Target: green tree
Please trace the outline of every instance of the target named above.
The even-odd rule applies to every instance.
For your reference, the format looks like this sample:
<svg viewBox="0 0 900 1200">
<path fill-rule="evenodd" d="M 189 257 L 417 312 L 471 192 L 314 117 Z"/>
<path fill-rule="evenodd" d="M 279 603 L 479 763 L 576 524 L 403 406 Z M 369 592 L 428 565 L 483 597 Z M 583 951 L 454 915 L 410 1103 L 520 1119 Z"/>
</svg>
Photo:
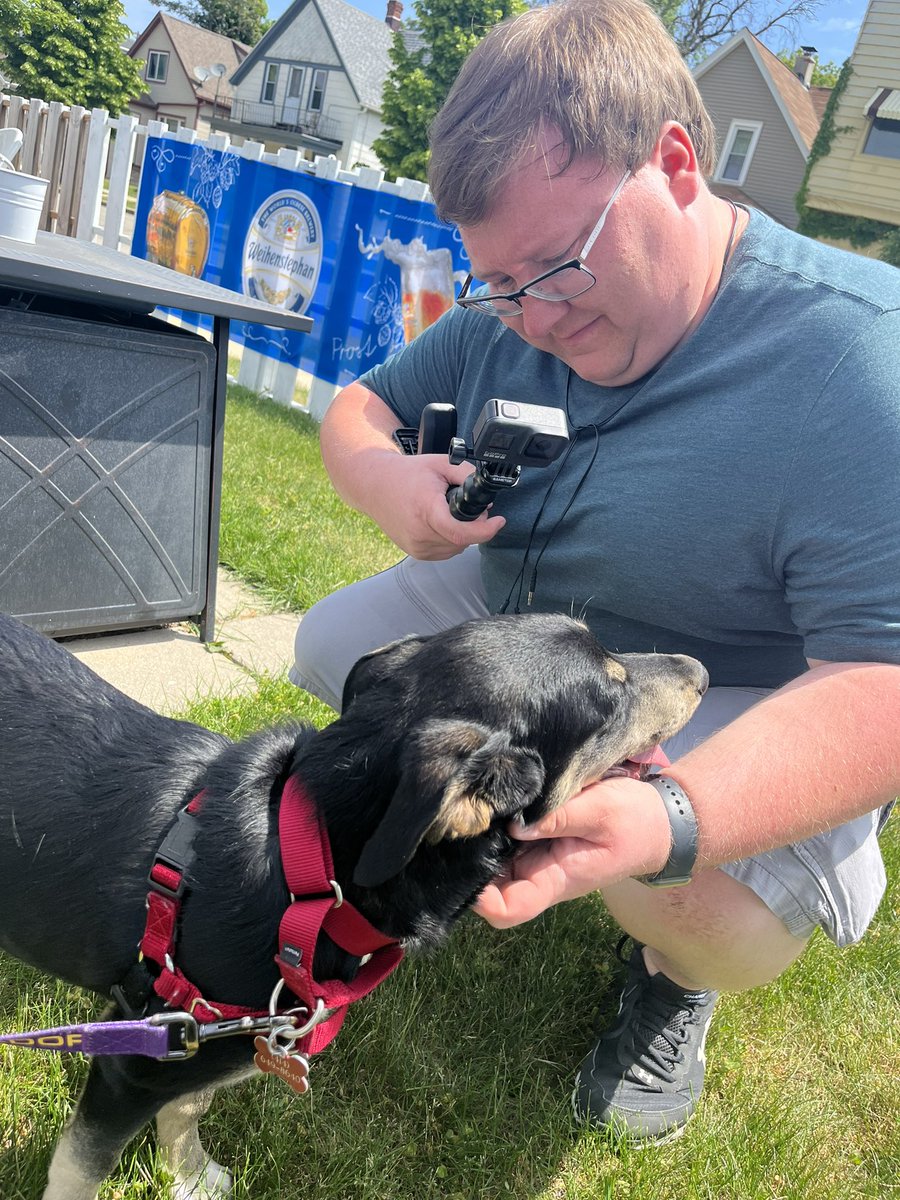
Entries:
<svg viewBox="0 0 900 1200">
<path fill-rule="evenodd" d="M 150 0 L 153 4 L 194 25 L 252 46 L 260 40 L 269 27 L 267 0 Z"/>
<path fill-rule="evenodd" d="M 123 23 L 124 9 L 120 0 L 6 0 L 0 0 L 0 51 L 3 55 L 2 72 L 21 95 L 73 105 L 105 108 L 115 115 L 127 108 L 128 102 L 144 90 L 138 63 L 127 55 L 121 47 L 129 32 Z"/>
<path fill-rule="evenodd" d="M 419 0 L 415 7 L 415 19 L 405 24 L 403 31 L 394 37 L 390 52 L 391 66 L 383 91 L 382 110 L 384 133 L 372 144 L 388 176 L 424 180 L 427 168 L 427 132 L 433 118 L 446 96 L 466 56 L 494 24 L 525 9 L 524 0 Z"/>
<path fill-rule="evenodd" d="M 834 88 L 837 83 L 841 70 L 841 64 L 831 61 L 824 63 L 815 63 L 810 82 L 811 86 Z M 802 51 L 798 50 L 792 53 L 782 52 L 777 54 L 778 58 L 789 67 L 793 68 L 794 61 Z"/>
</svg>

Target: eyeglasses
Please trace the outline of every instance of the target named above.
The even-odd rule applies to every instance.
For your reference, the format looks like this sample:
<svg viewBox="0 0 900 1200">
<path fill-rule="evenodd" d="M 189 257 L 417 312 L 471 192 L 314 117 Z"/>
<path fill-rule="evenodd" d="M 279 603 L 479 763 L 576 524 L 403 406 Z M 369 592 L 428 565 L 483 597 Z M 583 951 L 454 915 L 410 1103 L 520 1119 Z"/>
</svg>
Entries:
<svg viewBox="0 0 900 1200">
<path fill-rule="evenodd" d="M 536 277 L 514 293 L 472 296 L 468 295 L 474 277 L 470 273 L 464 283 L 456 302 L 460 306 L 473 308 L 498 317 L 511 317 L 521 315 L 523 311 L 519 298 L 527 295 L 544 301 L 558 302 L 571 300 L 583 294 L 595 284 L 597 278 L 584 263 L 603 227 L 613 204 L 632 173 L 628 169 L 617 185 L 579 255 Z"/>
</svg>

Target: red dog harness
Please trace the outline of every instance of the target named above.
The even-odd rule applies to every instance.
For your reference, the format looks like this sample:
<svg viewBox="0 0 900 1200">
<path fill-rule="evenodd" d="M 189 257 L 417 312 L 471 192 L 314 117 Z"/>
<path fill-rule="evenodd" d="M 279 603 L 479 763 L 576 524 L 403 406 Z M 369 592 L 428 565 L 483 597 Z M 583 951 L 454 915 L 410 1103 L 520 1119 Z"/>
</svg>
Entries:
<svg viewBox="0 0 900 1200">
<path fill-rule="evenodd" d="M 302 1040 L 300 1048 L 305 1056 L 318 1053 L 338 1034 L 349 1004 L 368 994 L 394 970 L 404 956 L 400 944 L 380 933 L 342 896 L 334 875 L 328 836 L 317 810 L 293 777 L 286 784 L 280 804 L 279 828 L 282 865 L 292 900 L 279 925 L 279 952 L 276 958 L 283 984 L 295 995 L 309 1018 L 319 1018 Z M 146 927 L 140 945 L 141 955 L 160 969 L 152 987 L 169 1007 L 189 1013 L 200 1024 L 267 1015 L 262 1011 L 206 999 L 174 962 L 178 919 L 185 888 L 198 812 L 203 796 L 202 791 L 179 815 L 177 823 L 163 841 L 150 872 Z M 350 984 L 337 980 L 316 981 L 312 973 L 316 943 L 322 930 L 343 950 L 357 957 L 370 956 Z"/>
</svg>

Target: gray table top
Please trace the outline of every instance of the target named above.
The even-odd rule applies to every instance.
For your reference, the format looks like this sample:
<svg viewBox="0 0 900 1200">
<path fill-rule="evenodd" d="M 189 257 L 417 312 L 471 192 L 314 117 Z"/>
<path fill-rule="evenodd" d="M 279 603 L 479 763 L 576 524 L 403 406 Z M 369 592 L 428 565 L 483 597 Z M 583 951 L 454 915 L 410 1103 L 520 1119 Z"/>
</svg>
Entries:
<svg viewBox="0 0 900 1200">
<path fill-rule="evenodd" d="M 311 330 L 311 319 L 129 255 L 105 247 L 56 234 L 39 232 L 34 245 L 0 236 L 0 286 L 25 288 L 30 291 L 126 307 L 134 311 L 149 312 L 160 306 L 304 332 Z"/>
</svg>

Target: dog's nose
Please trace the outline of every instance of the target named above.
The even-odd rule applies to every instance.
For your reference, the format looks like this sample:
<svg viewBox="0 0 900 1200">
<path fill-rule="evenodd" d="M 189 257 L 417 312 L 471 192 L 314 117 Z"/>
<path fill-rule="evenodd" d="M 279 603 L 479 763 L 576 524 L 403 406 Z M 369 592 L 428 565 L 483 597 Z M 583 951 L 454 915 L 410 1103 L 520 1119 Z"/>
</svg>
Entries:
<svg viewBox="0 0 900 1200">
<path fill-rule="evenodd" d="M 695 688 L 701 697 L 709 687 L 709 676 L 707 670 L 697 659 L 686 655 L 677 655 L 676 657 L 684 667 L 688 683 Z"/>
</svg>

